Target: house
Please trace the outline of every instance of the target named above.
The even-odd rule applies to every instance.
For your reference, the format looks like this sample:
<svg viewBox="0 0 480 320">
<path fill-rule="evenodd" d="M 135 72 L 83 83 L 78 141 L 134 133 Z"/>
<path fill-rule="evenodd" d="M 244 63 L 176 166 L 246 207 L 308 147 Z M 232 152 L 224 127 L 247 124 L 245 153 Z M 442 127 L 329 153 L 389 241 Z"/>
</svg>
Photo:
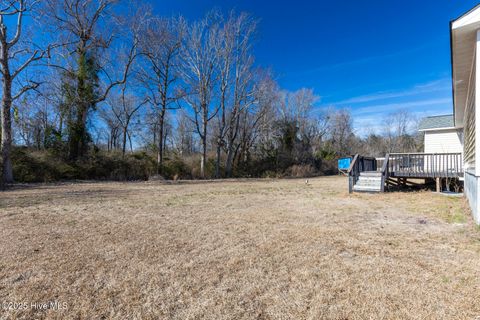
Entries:
<svg viewBox="0 0 480 320">
<path fill-rule="evenodd" d="M 423 119 L 422 120 L 419 125 L 419 131 L 424 133 L 424 152 L 429 154 L 432 153 L 463 153 L 463 128 L 456 128 L 454 124 L 454 116 L 453 115 L 445 115 L 428 117 Z"/>
<path fill-rule="evenodd" d="M 463 136 L 464 180 L 464 191 L 469 203 L 476 221 L 480 225 L 480 127 L 477 127 L 477 123 L 480 124 L 480 111 L 476 109 L 480 104 L 480 95 L 476 95 L 480 90 L 480 77 L 476 77 L 480 72 L 480 5 L 450 23 L 451 38 L 452 83 L 454 108 L 453 107 L 454 127 L 464 132 Z"/>
<path fill-rule="evenodd" d="M 443 183 L 447 184 L 452 179 L 457 179 L 464 182 L 464 193 L 470 205 L 475 221 L 480 225 L 480 48 L 480 5 L 450 23 L 452 79 L 453 107 L 453 114 L 425 118 L 420 125 L 420 130 L 425 133 L 425 149 L 423 153 L 406 153 L 387 154 L 380 167 L 374 159 L 357 155 L 352 160 L 349 170 L 349 191 L 382 192 L 389 181 L 396 180 L 398 184 L 403 183 L 409 178 L 433 179 L 437 181 L 437 191 L 442 188 Z"/>
</svg>

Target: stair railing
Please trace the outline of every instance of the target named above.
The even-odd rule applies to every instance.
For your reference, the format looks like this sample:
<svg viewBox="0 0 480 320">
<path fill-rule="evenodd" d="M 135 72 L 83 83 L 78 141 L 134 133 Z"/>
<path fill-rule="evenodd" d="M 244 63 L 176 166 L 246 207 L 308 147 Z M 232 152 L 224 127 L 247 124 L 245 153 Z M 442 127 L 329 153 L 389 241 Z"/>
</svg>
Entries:
<svg viewBox="0 0 480 320">
<path fill-rule="evenodd" d="M 372 171 L 377 171 L 377 166 L 376 159 L 371 157 L 366 157 L 356 154 L 354 157 L 348 170 L 349 182 L 349 193 L 353 192 L 354 185 L 356 184 L 359 179 L 361 172 Z"/>
<path fill-rule="evenodd" d="M 353 193 L 353 188 L 358 179 L 359 175 L 360 175 L 359 160 L 359 154 L 356 154 L 353 158 L 353 159 L 348 170 L 349 184 L 349 193 Z"/>
<path fill-rule="evenodd" d="M 388 181 L 389 175 L 389 159 L 390 155 L 388 153 L 385 155 L 385 159 L 381 169 L 381 192 L 384 192 L 385 190 L 385 182 Z"/>
</svg>

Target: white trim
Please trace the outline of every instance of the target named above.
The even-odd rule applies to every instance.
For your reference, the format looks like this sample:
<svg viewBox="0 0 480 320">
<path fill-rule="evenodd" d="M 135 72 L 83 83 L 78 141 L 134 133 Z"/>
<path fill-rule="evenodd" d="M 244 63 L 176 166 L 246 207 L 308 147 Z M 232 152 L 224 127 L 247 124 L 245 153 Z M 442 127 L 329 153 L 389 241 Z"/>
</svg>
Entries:
<svg viewBox="0 0 480 320">
<path fill-rule="evenodd" d="M 460 130 L 464 128 L 462 127 L 441 127 L 443 128 L 438 128 L 420 129 L 417 131 L 421 132 L 438 131 L 445 131 L 456 130 Z"/>
<path fill-rule="evenodd" d="M 460 18 L 456 20 L 452 23 L 452 29 L 456 29 L 460 28 L 476 23 L 480 22 L 480 7 L 476 7 L 478 8 L 475 8 L 470 12 Z"/>
</svg>

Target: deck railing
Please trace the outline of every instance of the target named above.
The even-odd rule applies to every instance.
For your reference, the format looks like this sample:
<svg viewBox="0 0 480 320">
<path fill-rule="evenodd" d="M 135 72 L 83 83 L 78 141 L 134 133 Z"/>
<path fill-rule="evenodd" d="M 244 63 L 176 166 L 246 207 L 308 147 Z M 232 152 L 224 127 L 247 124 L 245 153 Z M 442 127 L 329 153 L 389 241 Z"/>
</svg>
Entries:
<svg viewBox="0 0 480 320">
<path fill-rule="evenodd" d="M 448 178 L 463 177 L 463 157 L 461 153 L 397 153 L 389 155 L 388 164 L 389 175 L 392 177 L 405 177 L 428 178 Z"/>
<path fill-rule="evenodd" d="M 385 188 L 385 184 L 386 182 L 389 178 L 389 169 L 390 155 L 387 153 L 385 157 L 380 171 L 382 175 L 381 178 L 381 192 L 384 192 Z"/>
</svg>

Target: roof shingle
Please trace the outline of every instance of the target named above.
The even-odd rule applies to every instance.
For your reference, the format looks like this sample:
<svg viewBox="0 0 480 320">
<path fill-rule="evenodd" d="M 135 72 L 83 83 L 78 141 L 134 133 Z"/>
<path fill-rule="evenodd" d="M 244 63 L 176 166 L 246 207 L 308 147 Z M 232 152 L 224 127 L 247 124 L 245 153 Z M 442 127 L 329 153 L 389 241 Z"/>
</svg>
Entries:
<svg viewBox="0 0 480 320">
<path fill-rule="evenodd" d="M 440 115 L 442 116 L 437 116 L 427 117 L 421 120 L 419 127 L 419 131 L 433 129 L 450 128 L 454 127 L 454 120 L 453 115 Z"/>
</svg>

